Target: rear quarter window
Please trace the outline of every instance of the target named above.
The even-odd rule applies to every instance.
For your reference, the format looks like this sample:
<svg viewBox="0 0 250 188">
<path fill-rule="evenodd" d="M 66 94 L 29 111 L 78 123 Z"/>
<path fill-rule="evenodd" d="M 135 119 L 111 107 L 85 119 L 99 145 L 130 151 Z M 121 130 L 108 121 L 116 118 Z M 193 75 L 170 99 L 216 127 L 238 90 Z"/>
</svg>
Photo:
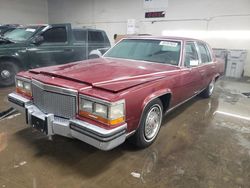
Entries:
<svg viewBox="0 0 250 188">
<path fill-rule="evenodd" d="M 210 51 L 208 49 L 207 45 L 203 43 L 199 42 L 198 41 L 198 46 L 200 53 L 201 57 L 201 61 L 202 63 L 206 63 L 211 62 L 212 58 L 211 57 Z"/>
</svg>

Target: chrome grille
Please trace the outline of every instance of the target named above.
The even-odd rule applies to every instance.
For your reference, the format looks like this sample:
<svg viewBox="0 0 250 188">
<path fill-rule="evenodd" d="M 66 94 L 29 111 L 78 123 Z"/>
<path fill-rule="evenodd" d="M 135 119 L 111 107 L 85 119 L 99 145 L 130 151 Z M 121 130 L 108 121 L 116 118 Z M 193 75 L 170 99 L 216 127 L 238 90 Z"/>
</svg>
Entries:
<svg viewBox="0 0 250 188">
<path fill-rule="evenodd" d="M 39 83 L 40 87 L 33 82 L 32 83 L 32 87 L 33 101 L 36 106 L 43 112 L 47 114 L 51 113 L 55 115 L 56 116 L 58 116 L 66 118 L 70 118 L 76 115 L 76 96 L 73 96 L 65 94 L 57 93 L 52 91 L 48 91 L 41 88 L 41 83 Z"/>
</svg>

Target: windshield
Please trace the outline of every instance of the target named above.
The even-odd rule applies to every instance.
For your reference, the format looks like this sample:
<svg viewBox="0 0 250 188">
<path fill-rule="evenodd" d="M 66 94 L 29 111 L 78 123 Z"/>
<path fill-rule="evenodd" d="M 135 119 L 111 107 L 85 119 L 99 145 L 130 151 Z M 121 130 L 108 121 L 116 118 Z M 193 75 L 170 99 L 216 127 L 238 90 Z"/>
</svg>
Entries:
<svg viewBox="0 0 250 188">
<path fill-rule="evenodd" d="M 104 56 L 105 57 L 119 58 L 137 60 L 147 61 L 161 63 L 165 64 L 178 65 L 180 57 L 181 42 L 177 41 L 165 40 L 140 39 L 139 39 L 124 39 L 107 52 Z"/>
<path fill-rule="evenodd" d="M 28 40 L 31 36 L 32 37 L 39 27 L 28 27 L 24 28 L 17 28 L 14 30 L 10 32 L 8 32 L 4 34 L 4 38 L 14 41 L 15 41 L 19 42 Z"/>
</svg>

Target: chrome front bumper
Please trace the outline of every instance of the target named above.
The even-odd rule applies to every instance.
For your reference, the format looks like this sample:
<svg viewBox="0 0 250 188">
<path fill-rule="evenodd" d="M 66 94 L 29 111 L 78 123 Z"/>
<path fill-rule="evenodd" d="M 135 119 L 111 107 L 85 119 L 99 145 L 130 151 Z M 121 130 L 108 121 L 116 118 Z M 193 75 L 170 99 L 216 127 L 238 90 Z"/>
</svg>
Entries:
<svg viewBox="0 0 250 188">
<path fill-rule="evenodd" d="M 127 124 L 126 123 L 116 128 L 108 130 L 86 122 L 76 119 L 66 119 L 54 116 L 53 114 L 45 114 L 40 110 L 29 100 L 15 93 L 8 94 L 8 99 L 12 106 L 25 115 L 26 119 L 26 123 L 31 126 L 34 127 L 45 134 L 49 136 L 57 134 L 67 137 L 74 138 L 78 139 L 91 145 L 102 150 L 110 150 L 121 144 L 125 141 L 126 137 Z"/>
</svg>

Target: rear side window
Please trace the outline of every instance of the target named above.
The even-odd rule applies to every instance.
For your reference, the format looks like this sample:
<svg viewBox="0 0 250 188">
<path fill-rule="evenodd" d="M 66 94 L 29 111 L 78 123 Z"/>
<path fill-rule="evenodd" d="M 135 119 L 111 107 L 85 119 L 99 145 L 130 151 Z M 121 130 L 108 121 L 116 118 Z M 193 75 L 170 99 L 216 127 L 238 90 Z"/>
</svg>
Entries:
<svg viewBox="0 0 250 188">
<path fill-rule="evenodd" d="M 84 42 L 86 41 L 86 30 L 73 30 L 73 36 L 75 40 L 75 41 Z"/>
<path fill-rule="evenodd" d="M 44 42 L 47 43 L 63 43 L 67 42 L 67 35 L 66 28 L 64 27 L 54 27 L 49 29 L 43 33 L 42 32 L 42 36 L 44 37 Z"/>
<path fill-rule="evenodd" d="M 91 42 L 104 42 L 104 37 L 102 33 L 103 32 L 95 31 L 89 31 L 88 36 L 88 40 Z"/>
<path fill-rule="evenodd" d="M 199 41 L 198 46 L 200 53 L 201 57 L 201 61 L 202 63 L 206 63 L 211 62 L 211 56 L 209 51 L 208 50 L 207 46 L 203 43 L 200 43 Z"/>
</svg>

